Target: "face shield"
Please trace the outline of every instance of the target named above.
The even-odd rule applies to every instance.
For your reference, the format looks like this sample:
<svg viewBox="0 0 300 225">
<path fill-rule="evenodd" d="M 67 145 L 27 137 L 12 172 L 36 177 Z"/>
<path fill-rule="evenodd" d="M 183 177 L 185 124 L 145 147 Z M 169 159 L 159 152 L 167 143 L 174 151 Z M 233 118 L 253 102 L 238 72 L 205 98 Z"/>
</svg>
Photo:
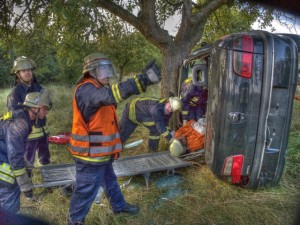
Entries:
<svg viewBox="0 0 300 225">
<path fill-rule="evenodd" d="M 98 80 L 109 78 L 112 79 L 116 78 L 116 74 L 115 69 L 111 61 L 107 60 L 102 60 L 98 62 L 97 63 L 95 70 L 95 75 Z"/>
</svg>

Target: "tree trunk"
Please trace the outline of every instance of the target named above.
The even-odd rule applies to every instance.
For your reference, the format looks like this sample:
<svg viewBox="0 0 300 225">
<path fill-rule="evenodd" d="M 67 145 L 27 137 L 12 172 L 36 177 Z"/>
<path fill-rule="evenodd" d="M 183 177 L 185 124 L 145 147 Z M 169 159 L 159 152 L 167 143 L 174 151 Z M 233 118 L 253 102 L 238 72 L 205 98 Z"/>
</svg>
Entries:
<svg viewBox="0 0 300 225">
<path fill-rule="evenodd" d="M 178 92 L 178 87 L 179 71 L 181 67 L 182 63 L 184 59 L 189 54 L 187 54 L 185 49 L 180 47 L 174 48 L 176 47 L 170 47 L 172 48 L 163 51 L 162 54 L 162 66 L 161 71 L 162 75 L 161 88 L 161 96 L 164 97 L 168 97 L 170 92 L 174 93 L 176 97 Z"/>
<path fill-rule="evenodd" d="M 161 96 L 164 97 L 168 97 L 170 93 L 171 92 L 175 94 L 176 97 L 178 95 L 179 81 L 179 79 L 180 69 L 183 61 L 187 56 L 188 54 L 185 49 L 178 47 L 177 48 L 173 47 L 163 52 L 162 53 L 162 67 L 161 71 L 162 75 L 161 88 Z M 179 113 L 174 113 L 170 121 L 170 126 L 173 130 L 177 130 L 178 127 L 180 127 L 179 117 Z"/>
</svg>

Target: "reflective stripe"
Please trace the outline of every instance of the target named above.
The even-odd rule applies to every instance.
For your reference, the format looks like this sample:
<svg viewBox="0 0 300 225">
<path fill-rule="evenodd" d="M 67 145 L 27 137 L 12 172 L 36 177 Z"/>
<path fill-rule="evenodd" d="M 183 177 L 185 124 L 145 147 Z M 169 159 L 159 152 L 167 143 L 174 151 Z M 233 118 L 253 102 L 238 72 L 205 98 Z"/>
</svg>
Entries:
<svg viewBox="0 0 300 225">
<path fill-rule="evenodd" d="M 12 177 L 14 177 L 13 171 L 11 169 L 9 164 L 5 163 L 3 163 L 0 167 L 0 172 L 4 173 Z"/>
<path fill-rule="evenodd" d="M 159 103 L 164 103 L 169 99 L 165 98 L 161 98 L 163 99 L 160 99 Z"/>
<path fill-rule="evenodd" d="M 76 155 L 72 155 L 75 157 L 85 161 L 94 162 L 102 162 L 109 161 L 111 157 L 111 156 L 95 157 L 84 157 Z"/>
<path fill-rule="evenodd" d="M 15 179 L 5 174 L 0 172 L 0 179 L 6 182 L 13 184 Z"/>
<path fill-rule="evenodd" d="M 149 136 L 149 139 L 153 140 L 157 140 L 161 137 L 159 136 Z"/>
<path fill-rule="evenodd" d="M 141 84 L 137 76 L 134 76 L 134 79 L 138 89 L 140 93 L 143 93 L 144 92 Z"/>
<path fill-rule="evenodd" d="M 28 139 L 30 140 L 40 138 L 44 136 L 48 131 L 48 128 L 46 127 L 41 127 L 37 128 L 34 124 L 32 127 L 32 132 L 29 134 Z"/>
<path fill-rule="evenodd" d="M 90 155 L 97 154 L 103 154 L 107 155 L 114 151 L 114 150 L 118 149 L 122 150 L 122 144 L 116 144 L 112 146 L 97 146 L 89 147 L 84 146 L 80 147 L 81 146 L 74 146 L 70 145 L 71 150 L 79 153 L 85 153 Z"/>
<path fill-rule="evenodd" d="M 190 78 L 188 78 L 185 80 L 184 81 L 185 84 L 190 83 L 192 80 L 191 76 Z"/>
<path fill-rule="evenodd" d="M 112 92 L 115 99 L 118 104 L 120 102 L 123 101 L 122 97 L 121 97 L 119 88 L 118 85 L 120 84 L 113 84 L 112 87 Z"/>
<path fill-rule="evenodd" d="M 12 119 L 13 115 L 13 113 L 11 110 L 10 112 L 6 112 L 5 114 L 0 117 L 0 120 L 7 120 Z"/>
<path fill-rule="evenodd" d="M 136 103 L 139 99 L 140 101 L 140 98 L 137 98 L 135 99 L 130 102 L 129 109 L 129 118 L 132 122 L 136 124 L 141 124 L 137 121 L 136 116 Z"/>
<path fill-rule="evenodd" d="M 16 177 L 19 176 L 20 176 L 26 173 L 26 168 L 25 167 L 19 170 L 13 170 L 13 172 Z"/>
<path fill-rule="evenodd" d="M 142 121 L 143 125 L 148 126 L 155 126 L 155 122 L 143 122 Z"/>
<path fill-rule="evenodd" d="M 168 135 L 169 135 L 169 130 L 168 130 L 165 132 L 161 134 L 165 137 Z"/>
<path fill-rule="evenodd" d="M 182 111 L 182 115 L 188 115 L 188 111 Z"/>
<path fill-rule="evenodd" d="M 99 142 L 97 143 L 107 142 L 111 141 L 117 138 L 120 138 L 120 134 L 119 133 L 115 133 L 115 134 L 107 136 L 101 135 L 84 135 L 84 136 L 72 134 L 71 136 L 73 140 L 77 141 L 90 142 Z"/>
<path fill-rule="evenodd" d="M 0 167 L 0 179 L 5 181 L 6 182 L 13 184 L 15 179 L 15 177 L 12 170 L 11 169 L 9 164 L 5 163 L 3 163 Z"/>
</svg>

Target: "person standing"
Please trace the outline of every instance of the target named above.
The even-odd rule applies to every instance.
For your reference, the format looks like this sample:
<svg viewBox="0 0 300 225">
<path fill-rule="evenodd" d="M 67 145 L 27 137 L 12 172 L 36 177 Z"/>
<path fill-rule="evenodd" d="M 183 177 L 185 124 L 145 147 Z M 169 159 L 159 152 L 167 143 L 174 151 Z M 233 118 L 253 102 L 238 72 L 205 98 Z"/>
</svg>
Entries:
<svg viewBox="0 0 300 225">
<path fill-rule="evenodd" d="M 36 63 L 29 58 L 24 56 L 21 56 L 15 59 L 11 72 L 12 75 L 15 75 L 15 84 L 13 88 L 9 94 L 7 98 L 7 107 L 8 111 L 20 109 L 20 103 L 24 102 L 25 97 L 28 93 L 35 92 L 39 92 L 44 88 L 38 83 L 33 71 L 36 67 Z M 36 153 L 37 151 L 38 153 L 39 162 L 43 165 L 46 165 L 50 163 L 50 155 L 48 137 L 48 132 L 46 126 L 46 118 L 38 119 L 37 123 L 33 125 L 31 134 L 29 136 L 26 142 L 25 153 L 25 158 L 28 165 L 33 167 L 35 159 Z M 29 176 L 31 177 L 31 171 L 30 167 L 27 170 Z"/>
<path fill-rule="evenodd" d="M 121 139 L 123 143 L 127 140 L 134 131 L 138 125 L 143 125 L 149 129 L 149 134 L 148 147 L 150 152 L 154 152 L 157 151 L 159 143 L 160 135 L 164 136 L 169 143 L 174 137 L 174 131 L 167 128 L 168 124 L 173 112 L 180 111 L 182 106 L 181 100 L 177 97 L 170 97 L 162 99 L 148 98 L 137 98 L 128 103 L 122 113 L 122 117 L 120 123 Z"/>
<path fill-rule="evenodd" d="M 111 60 L 101 53 L 97 52 L 89 55 L 84 58 L 83 70 L 82 75 L 79 79 L 76 86 L 73 98 L 73 121 L 70 142 L 68 149 L 74 158 L 76 166 L 76 180 L 73 193 L 70 202 L 68 224 L 84 224 L 85 219 L 100 187 L 103 187 L 106 196 L 114 213 L 124 213 L 135 214 L 139 212 L 139 207 L 126 202 L 120 189 L 112 164 L 113 160 L 118 158 L 118 154 L 122 151 L 122 145 L 116 112 L 116 105 L 132 95 L 137 95 L 146 91 L 146 86 L 159 83 L 161 79 L 160 71 L 154 62 L 149 63 L 143 73 L 127 80 L 123 82 L 111 84 L 110 82 L 115 76 L 115 70 Z"/>
<path fill-rule="evenodd" d="M 38 119 L 44 119 L 50 107 L 50 98 L 46 91 L 39 92 L 33 92 L 26 95 L 24 103 L 19 105 L 21 108 L 17 110 L 9 111 L 0 117 L 0 208 L 16 214 L 20 209 L 20 193 L 22 192 L 28 198 L 32 198 L 33 196 L 31 183 L 28 175 L 26 172 L 26 164 L 24 158 L 25 149 L 26 149 L 25 143 L 32 130 L 32 127 Z"/>
</svg>

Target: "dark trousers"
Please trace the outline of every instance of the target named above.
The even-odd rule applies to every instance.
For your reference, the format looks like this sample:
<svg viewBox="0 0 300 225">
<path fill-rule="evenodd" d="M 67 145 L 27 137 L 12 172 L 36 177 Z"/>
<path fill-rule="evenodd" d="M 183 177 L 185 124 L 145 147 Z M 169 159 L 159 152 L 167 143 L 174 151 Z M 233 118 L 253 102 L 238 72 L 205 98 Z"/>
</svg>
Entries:
<svg viewBox="0 0 300 225">
<path fill-rule="evenodd" d="M 34 140 L 28 140 L 25 145 L 25 158 L 27 162 L 30 166 L 33 166 L 34 164 L 36 153 L 37 151 L 39 161 L 42 165 L 46 165 L 50 163 L 50 153 L 49 148 L 48 135 L 44 135 L 44 136 L 38 139 Z"/>
<path fill-rule="evenodd" d="M 73 194 L 71 198 L 69 212 L 68 224 L 83 224 L 86 216 L 97 194 L 101 185 L 107 198 L 112 208 L 113 212 L 118 212 L 122 210 L 126 205 L 126 203 L 117 181 L 117 178 L 113 170 L 112 161 L 105 164 L 93 165 L 76 162 L 76 180 Z"/>
<path fill-rule="evenodd" d="M 16 181 L 15 182 L 14 184 L 8 184 L 10 183 L 4 184 L 3 182 L 5 181 L 1 181 L 0 184 L 0 207 L 1 209 L 6 210 L 13 213 L 17 213 L 20 209 L 20 189 Z"/>
</svg>

